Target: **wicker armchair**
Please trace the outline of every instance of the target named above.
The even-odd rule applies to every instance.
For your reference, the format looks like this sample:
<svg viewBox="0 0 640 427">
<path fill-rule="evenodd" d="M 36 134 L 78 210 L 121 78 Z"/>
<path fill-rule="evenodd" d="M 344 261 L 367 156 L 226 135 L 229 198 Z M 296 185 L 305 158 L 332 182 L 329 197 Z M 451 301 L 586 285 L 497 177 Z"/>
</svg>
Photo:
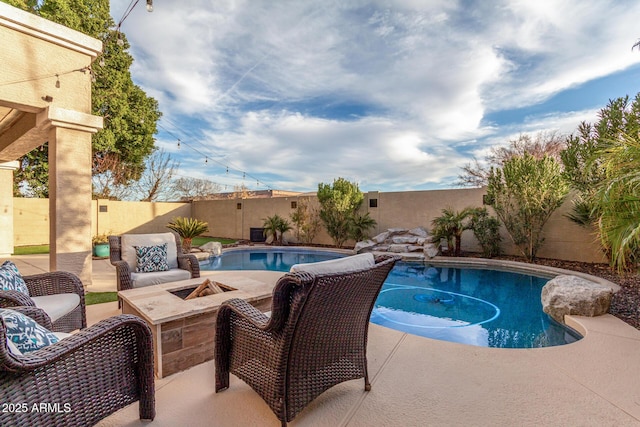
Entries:
<svg viewBox="0 0 640 427">
<path fill-rule="evenodd" d="M 149 328 L 142 319 L 129 315 L 118 315 L 102 321 L 54 344 L 36 351 L 18 356 L 8 350 L 5 324 L 0 318 L 0 402 L 10 405 L 7 410 L 0 411 L 0 426 L 94 426 L 99 420 L 138 400 L 140 418 L 151 420 L 155 417 L 155 399 L 152 336 Z M 34 307 L 12 307 L 50 329 L 51 323 L 42 310 Z"/>
<path fill-rule="evenodd" d="M 117 291 L 129 289 L 136 287 L 132 278 L 132 268 L 130 263 L 123 259 L 122 236 L 109 236 L 110 252 L 110 263 L 116 267 L 117 287 Z M 175 240 L 177 255 L 177 268 L 189 272 L 191 278 L 196 278 L 200 277 L 200 268 L 198 260 L 193 254 L 182 254 L 182 247 L 179 235 L 175 232 L 171 232 Z M 141 273 L 147 275 L 152 274 L 156 275 L 154 281 L 150 284 L 156 284 L 179 280 L 190 277 L 176 278 L 170 274 L 163 275 L 168 279 L 162 279 L 163 274 L 162 273 Z M 170 263 L 176 261 L 175 257 Z"/>
<path fill-rule="evenodd" d="M 285 426 L 310 402 L 332 386 L 348 380 L 364 378 L 365 390 L 370 390 L 367 368 L 367 336 L 370 314 L 383 283 L 399 257 L 378 257 L 373 267 L 345 273 L 315 275 L 308 273 L 289 273 L 279 280 L 273 291 L 272 315 L 268 317 L 241 299 L 229 300 L 220 307 L 216 327 L 216 392 L 228 388 L 230 372 L 249 384 L 266 402 Z"/>
<path fill-rule="evenodd" d="M 39 297 L 50 296 L 68 293 L 73 293 L 79 296 L 80 302 L 76 308 L 59 318 L 53 321 L 53 325 L 52 330 L 58 332 L 70 332 L 74 330 L 86 328 L 86 317 L 85 294 L 82 282 L 77 276 L 69 272 L 58 271 L 26 276 L 22 276 L 29 290 L 29 295 L 16 291 L 0 291 L 0 307 L 7 308 L 12 308 L 18 306 L 25 306 L 36 307 L 36 302 L 30 297 Z"/>
</svg>

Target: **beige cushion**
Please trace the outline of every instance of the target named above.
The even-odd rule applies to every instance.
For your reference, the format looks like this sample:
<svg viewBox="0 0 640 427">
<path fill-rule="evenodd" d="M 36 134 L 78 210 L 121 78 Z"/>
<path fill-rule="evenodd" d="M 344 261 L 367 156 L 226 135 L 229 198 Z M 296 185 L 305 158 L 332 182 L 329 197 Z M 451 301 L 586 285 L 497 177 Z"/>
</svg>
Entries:
<svg viewBox="0 0 640 427">
<path fill-rule="evenodd" d="M 6 338 L 7 346 L 7 347 L 10 353 L 14 355 L 22 355 L 22 353 L 8 337 Z"/>
<path fill-rule="evenodd" d="M 62 332 L 53 332 L 54 335 L 60 340 L 67 338 L 72 336 L 74 334 Z"/>
<path fill-rule="evenodd" d="M 167 261 L 170 268 L 178 268 L 178 263 L 177 258 L 178 254 L 174 235 L 170 232 L 165 233 L 141 234 L 123 234 L 121 237 L 121 256 L 122 260 L 126 261 L 130 268 L 130 271 L 136 271 L 137 261 L 136 252 L 134 246 L 145 246 L 160 245 L 167 242 Z"/>
<path fill-rule="evenodd" d="M 80 303 L 80 297 L 74 293 L 64 293 L 59 294 L 31 297 L 37 307 L 45 311 L 52 321 L 53 322 L 74 310 Z"/>
<path fill-rule="evenodd" d="M 290 270 L 290 272 L 305 272 L 315 274 L 315 275 L 347 272 L 371 268 L 376 264 L 372 253 L 365 253 L 347 257 L 313 263 L 305 263 L 293 265 Z"/>
<path fill-rule="evenodd" d="M 136 288 L 154 285 L 170 282 L 189 279 L 191 278 L 191 274 L 189 271 L 175 268 L 168 271 L 143 273 L 131 273 L 132 284 L 133 288 Z"/>
</svg>

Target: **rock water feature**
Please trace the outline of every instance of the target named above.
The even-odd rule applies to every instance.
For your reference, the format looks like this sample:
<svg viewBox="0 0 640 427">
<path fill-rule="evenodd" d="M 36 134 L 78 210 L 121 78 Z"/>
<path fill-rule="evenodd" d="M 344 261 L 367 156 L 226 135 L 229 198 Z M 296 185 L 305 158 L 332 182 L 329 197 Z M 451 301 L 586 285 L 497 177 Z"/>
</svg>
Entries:
<svg viewBox="0 0 640 427">
<path fill-rule="evenodd" d="M 412 229 L 398 228 L 392 228 L 387 230 L 368 240 L 357 242 L 354 249 L 356 253 L 370 252 L 373 251 L 399 253 L 424 252 L 425 257 L 432 258 L 438 255 L 439 251 L 439 241 L 438 244 L 432 242 L 432 237 L 427 230 L 422 227 L 417 227 Z"/>
</svg>

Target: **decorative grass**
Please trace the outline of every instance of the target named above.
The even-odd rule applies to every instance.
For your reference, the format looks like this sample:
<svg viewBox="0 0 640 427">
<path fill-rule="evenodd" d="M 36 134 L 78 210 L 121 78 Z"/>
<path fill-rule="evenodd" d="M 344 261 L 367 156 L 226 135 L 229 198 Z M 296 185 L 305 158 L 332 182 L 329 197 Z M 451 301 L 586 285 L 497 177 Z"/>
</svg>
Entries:
<svg viewBox="0 0 640 427">
<path fill-rule="evenodd" d="M 98 304 L 117 301 L 117 292 L 90 292 L 85 294 L 85 299 L 86 305 Z"/>
<path fill-rule="evenodd" d="M 50 247 L 47 243 L 47 245 L 20 246 L 14 247 L 13 255 L 23 255 L 44 254 L 48 254 L 50 251 Z"/>
<path fill-rule="evenodd" d="M 205 237 L 199 236 L 201 237 L 197 237 L 193 238 L 192 242 L 192 246 L 197 247 L 209 242 L 219 242 L 222 244 L 231 244 L 236 243 L 236 240 L 232 239 L 219 238 L 209 237 Z"/>
</svg>

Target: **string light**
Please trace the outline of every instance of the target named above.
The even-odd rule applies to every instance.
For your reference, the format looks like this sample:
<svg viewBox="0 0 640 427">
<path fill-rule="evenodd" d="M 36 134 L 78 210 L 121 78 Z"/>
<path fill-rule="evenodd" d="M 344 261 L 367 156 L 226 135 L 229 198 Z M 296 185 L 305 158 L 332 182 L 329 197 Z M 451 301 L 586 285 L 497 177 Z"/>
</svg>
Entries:
<svg viewBox="0 0 640 427">
<path fill-rule="evenodd" d="M 153 0 L 146 0 L 146 10 L 149 12 L 153 12 Z"/>
<path fill-rule="evenodd" d="M 216 163 L 220 165 L 225 167 L 225 173 L 229 176 L 230 170 L 234 170 L 242 174 L 243 185 L 244 185 L 244 181 L 247 177 L 256 180 L 257 186 L 263 186 L 268 189 L 272 189 L 271 186 L 261 181 L 256 177 L 249 174 L 245 171 L 242 171 L 236 168 L 235 169 L 219 161 L 214 158 L 210 159 Z M 206 158 L 204 163 L 208 165 L 208 161 L 209 155 L 196 148 L 192 145 L 185 142 L 163 126 L 158 123 L 157 126 L 169 135 L 177 140 L 178 148 L 184 145 L 188 148 Z M 201 143 L 199 144 L 208 149 L 204 144 Z"/>
<path fill-rule="evenodd" d="M 4 82 L 0 82 L 0 86 L 7 86 L 15 84 L 25 83 L 30 82 L 47 79 L 49 78 L 56 77 L 57 81 L 56 82 L 56 87 L 59 87 L 59 77 L 65 75 L 70 74 L 75 72 L 79 72 L 86 73 L 87 71 L 91 72 L 90 65 L 82 68 L 56 73 L 43 75 L 32 77 L 26 79 L 16 80 Z"/>
</svg>

